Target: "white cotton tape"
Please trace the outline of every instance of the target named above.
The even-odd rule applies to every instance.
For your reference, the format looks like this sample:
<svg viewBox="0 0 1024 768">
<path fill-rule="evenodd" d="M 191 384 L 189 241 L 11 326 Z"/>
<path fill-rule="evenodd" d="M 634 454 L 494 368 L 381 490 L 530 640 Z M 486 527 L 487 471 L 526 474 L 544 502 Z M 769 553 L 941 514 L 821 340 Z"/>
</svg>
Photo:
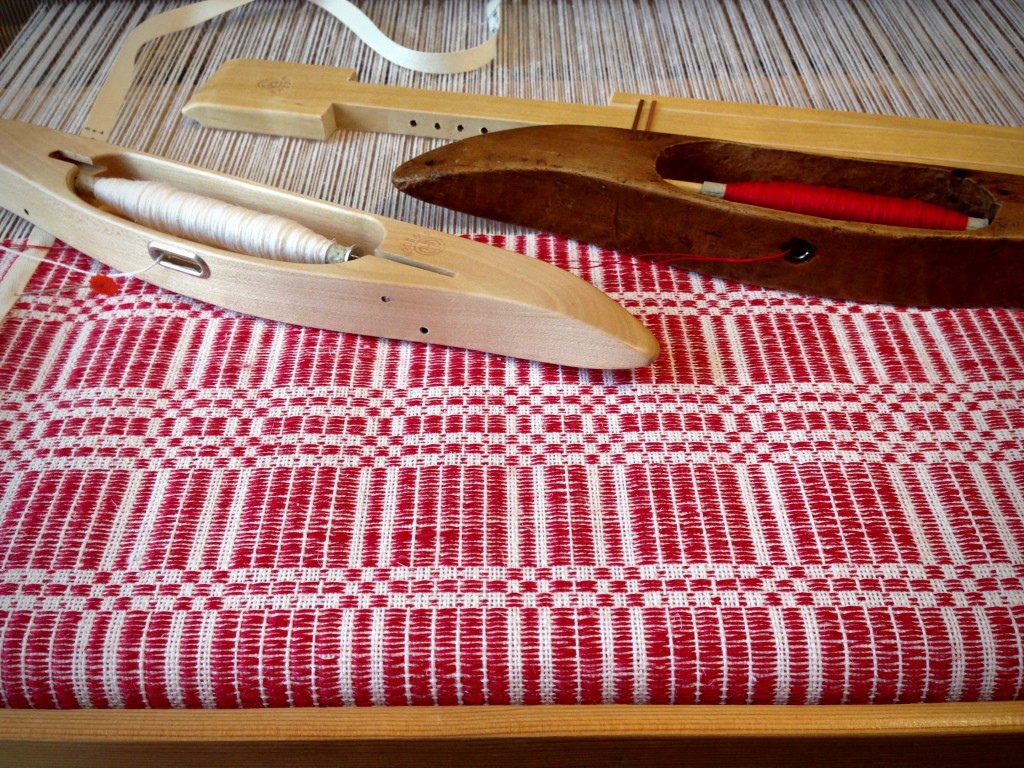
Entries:
<svg viewBox="0 0 1024 768">
<path fill-rule="evenodd" d="M 204 0 L 151 17 L 140 24 L 129 34 L 87 117 L 81 133 L 84 137 L 105 140 L 110 133 L 131 83 L 135 60 L 139 50 L 144 44 L 161 36 L 186 29 L 249 3 L 254 0 Z M 501 0 L 486 0 L 485 13 L 489 39 L 476 47 L 454 52 L 423 52 L 402 46 L 386 36 L 361 10 L 346 0 L 309 0 L 350 28 L 357 37 L 381 56 L 402 67 L 423 72 L 444 74 L 468 71 L 487 65 L 495 58 L 497 36 L 501 22 Z"/>
<path fill-rule="evenodd" d="M 113 127 L 122 104 L 130 86 L 137 54 L 143 45 L 161 36 L 186 29 L 251 2 L 254 0 L 205 0 L 159 14 L 140 23 L 127 37 L 112 66 L 110 71 L 91 108 L 81 132 L 83 137 L 105 140 Z"/>
<path fill-rule="evenodd" d="M 327 11 L 352 30 L 360 40 L 385 59 L 408 69 L 430 73 L 443 74 L 470 71 L 486 65 L 492 61 L 496 54 L 496 41 L 501 22 L 501 0 L 488 0 L 484 11 L 488 28 L 488 40 L 476 47 L 454 52 L 429 52 L 419 51 L 402 46 L 386 36 L 362 11 L 346 0 L 309 0 L 314 4 Z"/>
</svg>

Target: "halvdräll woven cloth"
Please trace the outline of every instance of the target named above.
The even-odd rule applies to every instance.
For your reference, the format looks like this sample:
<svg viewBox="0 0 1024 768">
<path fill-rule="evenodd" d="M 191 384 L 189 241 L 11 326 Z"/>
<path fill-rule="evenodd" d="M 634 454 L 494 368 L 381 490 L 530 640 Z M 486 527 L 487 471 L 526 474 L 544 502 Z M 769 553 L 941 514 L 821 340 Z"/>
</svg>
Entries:
<svg viewBox="0 0 1024 768">
<path fill-rule="evenodd" d="M 1020 698 L 1024 668 L 1024 312 L 1000 310 L 913 310 L 816 299 L 737 285 L 551 237 L 488 239 L 552 262 L 598 284 L 653 328 L 665 351 L 655 366 L 633 372 L 583 371 L 458 350 L 319 331 L 235 315 L 134 281 L 113 298 L 85 292 L 24 295 L 0 328 L 0 565 L 0 704 L 9 707 L 224 707 L 582 702 L 905 702 Z M 28 288 L 37 291 L 82 284 L 83 277 L 44 264 Z"/>
</svg>

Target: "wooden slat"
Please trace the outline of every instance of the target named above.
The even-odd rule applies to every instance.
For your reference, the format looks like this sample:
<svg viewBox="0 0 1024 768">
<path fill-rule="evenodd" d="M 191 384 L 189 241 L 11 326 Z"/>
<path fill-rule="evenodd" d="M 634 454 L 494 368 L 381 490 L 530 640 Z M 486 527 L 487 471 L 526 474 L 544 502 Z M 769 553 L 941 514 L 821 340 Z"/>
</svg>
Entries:
<svg viewBox="0 0 1024 768">
<path fill-rule="evenodd" d="M 0 765 L 22 766 L 140 764 L 153 768 L 166 765 L 344 765 L 348 766 L 485 764 L 489 766 L 578 765 L 815 765 L 846 766 L 871 764 L 875 766 L 1016 765 L 1024 749 L 1024 702 L 857 706 L 568 706 L 250 710 L 76 711 L 0 711 Z"/>
<path fill-rule="evenodd" d="M 223 64 L 195 94 L 183 112 L 207 127 L 323 140 L 339 129 L 394 133 L 452 139 L 534 125 L 567 124 L 630 128 L 640 102 L 646 104 L 642 126 L 646 126 L 651 102 L 657 102 L 650 131 L 719 139 L 845 157 L 930 164 L 1024 175 L 1024 129 L 926 119 L 621 93 L 613 94 L 607 107 L 359 83 L 352 69 L 260 60 L 235 60 Z"/>
</svg>

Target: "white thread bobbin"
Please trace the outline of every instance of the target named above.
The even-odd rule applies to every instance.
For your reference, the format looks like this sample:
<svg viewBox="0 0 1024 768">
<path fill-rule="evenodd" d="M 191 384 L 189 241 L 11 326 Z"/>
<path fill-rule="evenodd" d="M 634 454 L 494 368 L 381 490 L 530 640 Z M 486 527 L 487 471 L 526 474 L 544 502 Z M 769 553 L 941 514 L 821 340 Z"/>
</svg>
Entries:
<svg viewBox="0 0 1024 768">
<path fill-rule="evenodd" d="M 76 188 L 87 193 L 118 214 L 159 231 L 238 253 L 281 261 L 316 264 L 345 262 L 362 254 L 357 246 L 342 246 L 298 223 L 284 217 L 251 210 L 244 207 L 184 191 L 160 182 L 134 180 L 111 177 L 93 177 L 80 174 L 76 180 Z"/>
</svg>

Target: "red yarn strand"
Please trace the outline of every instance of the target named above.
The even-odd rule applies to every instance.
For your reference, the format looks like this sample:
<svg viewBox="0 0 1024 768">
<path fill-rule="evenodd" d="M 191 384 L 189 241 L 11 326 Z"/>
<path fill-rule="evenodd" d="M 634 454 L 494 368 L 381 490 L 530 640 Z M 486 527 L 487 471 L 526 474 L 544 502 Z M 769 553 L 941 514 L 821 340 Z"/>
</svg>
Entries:
<svg viewBox="0 0 1024 768">
<path fill-rule="evenodd" d="M 634 253 L 634 256 L 655 260 L 661 263 L 670 265 L 675 262 L 684 262 L 701 261 L 727 263 L 743 263 L 756 262 L 783 258 L 787 253 L 779 252 L 751 257 L 731 257 L 669 252 Z"/>
<path fill-rule="evenodd" d="M 968 216 L 922 201 L 852 191 L 823 186 L 784 181 L 780 182 L 737 182 L 726 184 L 724 200 L 825 218 L 897 226 L 949 230 L 965 230 L 968 224 Z"/>
</svg>

